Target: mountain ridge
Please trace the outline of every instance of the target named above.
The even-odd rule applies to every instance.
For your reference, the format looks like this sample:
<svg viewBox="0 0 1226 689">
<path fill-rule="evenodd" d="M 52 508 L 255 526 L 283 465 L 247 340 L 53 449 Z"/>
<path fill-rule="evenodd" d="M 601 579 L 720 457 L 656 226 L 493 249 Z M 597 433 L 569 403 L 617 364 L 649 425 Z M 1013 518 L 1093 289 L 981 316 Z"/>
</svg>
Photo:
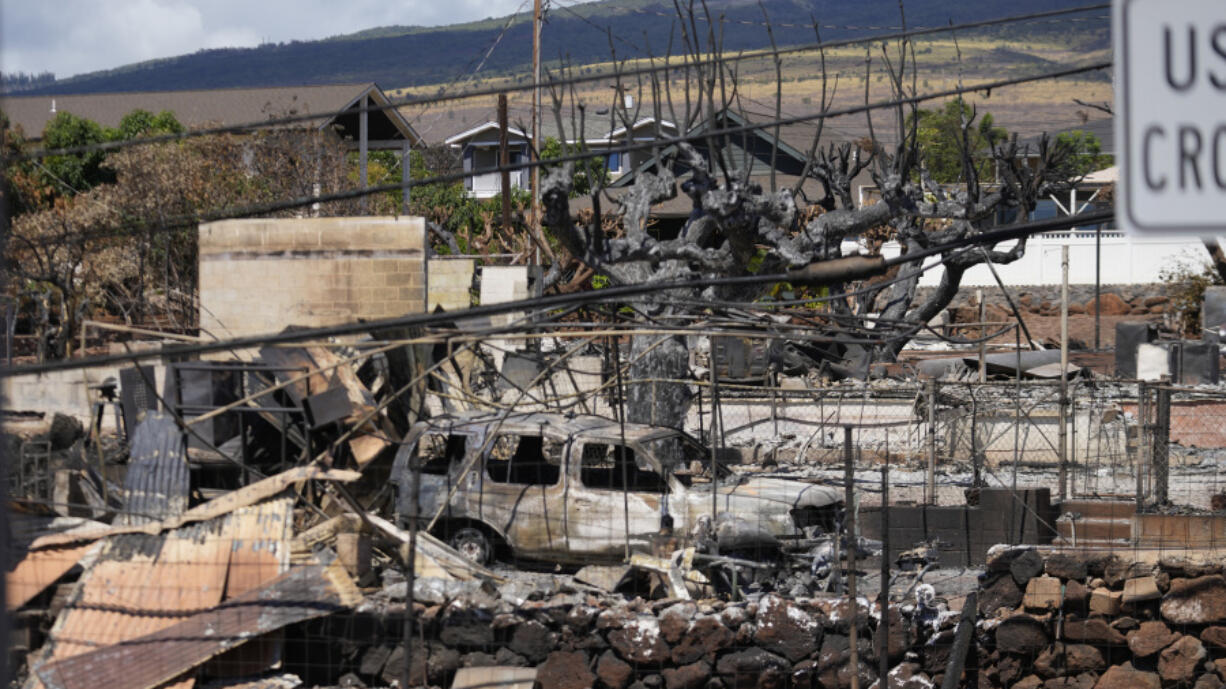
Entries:
<svg viewBox="0 0 1226 689">
<path fill-rule="evenodd" d="M 521 13 L 508 23 L 510 15 L 438 27 L 392 25 L 316 40 L 263 45 L 253 48 L 215 48 L 76 76 L 12 95 L 41 95 L 284 86 L 373 81 L 388 89 L 447 83 L 470 73 L 487 52 L 480 75 L 507 75 L 528 69 L 531 47 L 530 13 Z M 619 59 L 659 54 L 671 41 L 677 54 L 681 41 L 676 20 L 660 21 L 677 15 L 671 6 L 656 0 L 607 0 L 575 5 L 560 5 L 552 10 L 542 33 L 542 56 L 553 65 L 567 59 L 573 67 L 610 60 L 611 44 Z M 775 42 L 781 46 L 813 43 L 815 38 L 811 17 L 819 18 L 822 40 L 834 40 L 882 33 L 900 23 L 897 4 L 892 0 L 867 0 L 854 4 L 831 0 L 717 0 L 707 4 L 713 16 L 723 17 L 724 50 L 730 52 L 770 47 L 762 12 L 770 16 Z M 907 26 L 936 26 L 1016 15 L 1017 4 L 1004 0 L 983 0 L 975 5 L 950 7 L 947 0 L 911 0 L 906 6 Z M 979 32 L 991 34 L 1062 35 L 1075 46 L 1100 47 L 1109 39 L 1109 20 L 1090 13 L 1091 20 L 1004 25 Z M 1027 13 L 1081 6 L 1070 0 L 1034 0 L 1026 6 Z"/>
</svg>

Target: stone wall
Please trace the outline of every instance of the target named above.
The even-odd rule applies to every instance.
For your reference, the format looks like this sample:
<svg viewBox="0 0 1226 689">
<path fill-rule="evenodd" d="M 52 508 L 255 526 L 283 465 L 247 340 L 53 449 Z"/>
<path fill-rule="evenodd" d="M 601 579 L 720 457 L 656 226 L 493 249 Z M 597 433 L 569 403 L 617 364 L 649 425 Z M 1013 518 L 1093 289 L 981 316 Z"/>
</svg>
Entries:
<svg viewBox="0 0 1226 689">
<path fill-rule="evenodd" d="M 457 668 L 494 665 L 535 667 L 540 689 L 634 688 L 679 689 L 757 687 L 850 689 L 851 681 L 849 632 L 852 608 L 847 600 L 832 594 L 793 599 L 772 593 L 747 602 L 652 600 L 595 595 L 564 584 L 545 591 L 515 582 L 492 589 L 469 583 L 420 580 L 414 590 L 422 635 L 411 643 L 411 686 L 448 686 Z M 950 645 L 943 638 L 929 644 L 938 629 L 951 628 L 957 617 L 918 630 L 900 609 L 890 609 L 889 625 L 880 625 L 880 611 L 863 596 L 856 607 L 859 687 L 868 689 L 877 678 L 877 648 L 888 630 L 892 687 L 919 689 L 932 673 L 938 682 Z M 382 611 L 377 619 L 335 618 L 335 629 L 317 630 L 316 639 L 343 632 L 348 652 L 345 666 L 331 671 L 349 670 L 369 686 L 386 686 L 400 679 L 405 665 L 403 644 L 397 637 L 403 623 L 396 604 L 369 599 L 364 607 Z M 402 602 L 406 587 L 401 582 L 398 594 Z M 384 586 L 385 595 L 397 586 Z M 904 658 L 913 647 L 912 660 Z"/>
<path fill-rule="evenodd" d="M 1226 618 L 1226 585 L 1222 563 L 1194 564 L 1177 558 L 1146 564 L 1094 551 L 1053 552 L 1044 556 L 1035 550 L 1005 549 L 991 559 L 978 602 L 980 618 L 979 687 L 1105 689 L 1179 687 L 1221 689 L 1226 674 Z"/>
<path fill-rule="evenodd" d="M 200 323 L 202 331 L 221 337 L 240 336 L 276 332 L 289 325 L 322 326 L 364 319 L 377 319 L 422 312 L 426 304 L 425 225 L 420 217 L 348 217 L 340 218 L 268 219 L 229 220 L 201 225 L 199 232 Z"/>
</svg>

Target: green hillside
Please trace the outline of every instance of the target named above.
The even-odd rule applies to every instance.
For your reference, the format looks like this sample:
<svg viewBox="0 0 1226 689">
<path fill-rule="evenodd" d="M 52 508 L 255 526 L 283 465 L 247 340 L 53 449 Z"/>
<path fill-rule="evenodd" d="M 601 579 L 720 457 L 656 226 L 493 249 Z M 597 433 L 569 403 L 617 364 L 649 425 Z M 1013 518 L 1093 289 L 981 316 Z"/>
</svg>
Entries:
<svg viewBox="0 0 1226 689">
<path fill-rule="evenodd" d="M 495 42 L 508 20 L 504 17 L 442 27 L 389 26 L 316 41 L 300 41 L 249 48 L 214 49 L 72 77 L 26 93 L 81 93 L 269 86 L 374 81 L 387 89 L 448 82 L 470 72 Z M 681 44 L 673 7 L 655 0 L 608 0 L 583 5 L 557 6 L 550 12 L 543 34 L 542 56 L 547 60 L 567 59 L 578 65 L 610 59 L 610 36 L 618 57 L 645 57 L 648 45 L 653 53 L 663 53 L 672 35 L 675 53 Z M 854 4 L 843 0 L 765 0 L 764 6 L 774 25 L 775 40 L 782 46 L 814 42 L 810 16 L 816 16 L 823 25 L 822 36 L 826 40 L 879 34 L 900 23 L 896 0 L 863 0 Z M 1081 5 L 1070 0 L 1037 0 L 1021 5 L 1003 0 L 983 0 L 977 3 L 951 3 L 946 0 L 910 0 L 906 5 L 908 26 L 935 26 Z M 1109 44 L 1109 22 L 1102 11 L 1085 21 L 1048 21 L 999 27 L 983 32 L 1008 37 L 1022 35 L 1061 39 L 1072 49 L 1101 49 Z M 746 0 L 717 0 L 710 4 L 714 16 L 723 18 L 724 46 L 728 52 L 769 46 L 760 4 Z M 530 62 L 531 40 L 530 16 L 525 14 L 515 19 L 486 62 L 481 74 L 506 74 L 523 71 Z"/>
</svg>

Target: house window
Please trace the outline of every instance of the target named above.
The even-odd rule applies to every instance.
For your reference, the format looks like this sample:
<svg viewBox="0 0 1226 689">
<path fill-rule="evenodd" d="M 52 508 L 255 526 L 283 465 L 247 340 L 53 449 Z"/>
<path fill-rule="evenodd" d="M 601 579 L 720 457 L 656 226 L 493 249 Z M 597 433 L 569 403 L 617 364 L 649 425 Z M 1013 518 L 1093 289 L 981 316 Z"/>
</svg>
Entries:
<svg viewBox="0 0 1226 689">
<path fill-rule="evenodd" d="M 622 152 L 614 152 L 606 155 L 606 167 L 608 171 L 616 173 L 621 171 L 622 165 Z"/>
</svg>

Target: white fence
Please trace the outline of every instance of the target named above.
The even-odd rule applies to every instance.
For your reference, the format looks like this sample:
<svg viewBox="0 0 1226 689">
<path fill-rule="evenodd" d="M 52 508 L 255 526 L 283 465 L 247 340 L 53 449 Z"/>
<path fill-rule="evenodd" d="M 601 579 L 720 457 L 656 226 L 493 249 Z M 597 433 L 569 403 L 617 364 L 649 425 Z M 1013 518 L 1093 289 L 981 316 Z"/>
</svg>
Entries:
<svg viewBox="0 0 1226 689">
<path fill-rule="evenodd" d="M 1205 263 L 1207 255 L 1199 239 L 1190 237 L 1168 237 L 1142 238 L 1126 236 L 1118 230 L 1103 230 L 1101 245 L 1101 283 L 1107 285 L 1145 284 L 1159 282 L 1161 271 L 1181 262 Z M 1061 281 L 1061 245 L 1070 246 L 1069 278 L 1070 284 L 1091 284 L 1095 283 L 1096 243 L 1094 230 L 1041 235 L 1028 240 L 1024 257 L 1010 264 L 995 266 L 1001 280 L 1008 285 L 1059 285 Z M 978 265 L 967 271 L 961 283 L 962 287 L 995 286 L 995 281 L 987 265 Z M 937 286 L 943 274 L 943 267 L 925 272 L 920 282 L 920 286 Z M 899 255 L 899 245 L 893 242 L 884 245 L 882 251 L 884 257 L 891 258 Z M 1015 242 L 1005 242 L 998 246 L 997 250 L 1008 250 Z"/>
</svg>

